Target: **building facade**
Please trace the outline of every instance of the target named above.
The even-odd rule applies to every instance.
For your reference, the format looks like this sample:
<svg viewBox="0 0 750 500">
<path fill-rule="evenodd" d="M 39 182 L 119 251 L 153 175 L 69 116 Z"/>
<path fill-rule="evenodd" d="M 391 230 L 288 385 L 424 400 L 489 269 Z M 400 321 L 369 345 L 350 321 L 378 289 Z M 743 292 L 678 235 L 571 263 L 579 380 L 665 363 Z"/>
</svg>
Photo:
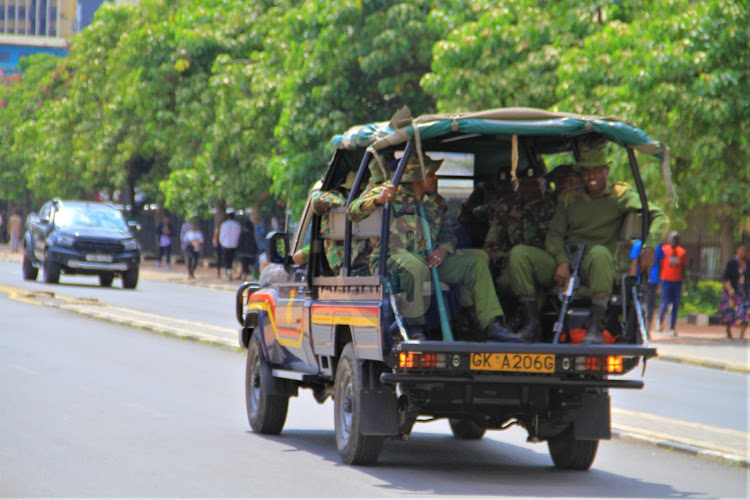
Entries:
<svg viewBox="0 0 750 500">
<path fill-rule="evenodd" d="M 18 63 L 22 57 L 42 52 L 64 55 L 67 53 L 69 39 L 77 30 L 77 0 L 0 0 L 0 74 L 8 75 L 17 72 Z"/>
</svg>

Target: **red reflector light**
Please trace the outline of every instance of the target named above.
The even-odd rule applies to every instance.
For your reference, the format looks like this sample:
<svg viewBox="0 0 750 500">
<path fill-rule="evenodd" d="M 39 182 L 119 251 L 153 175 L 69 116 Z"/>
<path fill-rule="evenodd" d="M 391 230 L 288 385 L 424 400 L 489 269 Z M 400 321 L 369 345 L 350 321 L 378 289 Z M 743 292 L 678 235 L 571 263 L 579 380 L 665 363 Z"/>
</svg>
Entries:
<svg viewBox="0 0 750 500">
<path fill-rule="evenodd" d="M 436 368 L 437 355 L 433 353 L 403 352 L 399 353 L 399 368 L 413 369 Z"/>
<path fill-rule="evenodd" d="M 603 358 L 598 356 L 587 356 L 586 359 L 585 370 L 588 371 L 599 372 L 604 371 L 605 365 Z"/>
</svg>

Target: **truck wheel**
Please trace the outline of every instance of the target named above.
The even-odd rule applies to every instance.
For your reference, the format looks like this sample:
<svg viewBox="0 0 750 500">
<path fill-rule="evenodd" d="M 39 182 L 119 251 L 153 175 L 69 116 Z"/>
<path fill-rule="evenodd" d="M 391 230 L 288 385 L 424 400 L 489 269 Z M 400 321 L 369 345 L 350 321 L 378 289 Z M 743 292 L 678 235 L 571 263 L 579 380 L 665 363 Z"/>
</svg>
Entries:
<svg viewBox="0 0 750 500">
<path fill-rule="evenodd" d="M 137 285 L 139 276 L 139 267 L 132 267 L 123 273 L 122 280 L 124 288 L 129 289 L 135 289 Z"/>
<path fill-rule="evenodd" d="M 106 273 L 99 275 L 99 278 L 100 286 L 105 287 L 111 287 L 112 283 L 114 279 L 114 274 L 112 273 Z"/>
<path fill-rule="evenodd" d="M 548 448 L 553 461 L 556 467 L 565 469 L 584 470 L 588 470 L 591 466 L 595 458 L 599 442 L 598 440 L 579 440 L 574 438 L 572 426 L 559 435 L 552 438 L 548 439 Z"/>
<path fill-rule="evenodd" d="M 465 440 L 478 440 L 482 438 L 487 430 L 471 419 L 467 418 L 449 418 L 449 424 L 455 438 Z"/>
<path fill-rule="evenodd" d="M 248 420 L 253 431 L 260 434 L 277 435 L 282 431 L 287 415 L 289 396 L 267 393 L 263 390 L 262 377 L 270 373 L 262 357 L 260 341 L 257 335 L 253 335 L 249 343 L 246 367 L 246 404 Z"/>
<path fill-rule="evenodd" d="M 24 253 L 22 268 L 23 279 L 33 281 L 37 279 L 38 273 L 38 269 L 32 265 L 32 261 L 28 254 L 28 249 Z"/>
<path fill-rule="evenodd" d="M 383 446 L 384 436 L 364 435 L 360 432 L 360 417 L 361 405 L 360 396 L 362 389 L 362 364 L 356 357 L 353 344 L 349 342 L 343 351 L 336 370 L 334 400 L 335 434 L 338 451 L 344 463 L 351 465 L 368 465 L 376 462 Z"/>
<path fill-rule="evenodd" d="M 52 260 L 48 256 L 45 261 L 44 268 L 44 280 L 45 282 L 54 284 L 59 282 L 61 268 L 60 264 Z"/>
</svg>

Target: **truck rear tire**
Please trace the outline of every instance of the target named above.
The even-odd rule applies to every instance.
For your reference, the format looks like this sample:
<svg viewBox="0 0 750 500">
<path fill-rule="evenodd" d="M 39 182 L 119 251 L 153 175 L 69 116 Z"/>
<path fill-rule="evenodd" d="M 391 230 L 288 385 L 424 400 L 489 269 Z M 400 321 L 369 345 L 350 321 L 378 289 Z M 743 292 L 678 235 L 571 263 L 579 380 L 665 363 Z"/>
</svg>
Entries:
<svg viewBox="0 0 750 500">
<path fill-rule="evenodd" d="M 376 462 L 383 446 L 384 437 L 375 435 L 364 435 L 360 432 L 361 410 L 362 372 L 362 362 L 357 359 L 352 342 L 345 346 L 339 361 L 335 377 L 334 409 L 336 442 L 339 454 L 343 462 L 350 465 L 368 465 Z"/>
<path fill-rule="evenodd" d="M 482 439 L 487 429 L 477 424 L 474 420 L 467 418 L 449 418 L 449 424 L 455 438 L 463 440 L 477 440 Z"/>
<path fill-rule="evenodd" d="M 24 253 L 22 268 L 23 278 L 25 280 L 36 281 L 38 274 L 38 269 L 33 266 L 29 253 L 28 248 Z"/>
<path fill-rule="evenodd" d="M 274 435 L 280 434 L 284 426 L 288 409 L 289 395 L 271 394 L 264 391 L 262 377 L 268 374 L 270 370 L 264 370 L 266 362 L 263 358 L 259 338 L 254 334 L 249 342 L 246 369 L 246 405 L 248 420 L 253 431 L 259 434 Z"/>
<path fill-rule="evenodd" d="M 553 461 L 556 467 L 564 469 L 583 470 L 588 470 L 593 463 L 598 449 L 599 440 L 580 440 L 574 438 L 573 430 L 572 426 L 559 435 L 548 439 L 548 448 Z"/>
</svg>

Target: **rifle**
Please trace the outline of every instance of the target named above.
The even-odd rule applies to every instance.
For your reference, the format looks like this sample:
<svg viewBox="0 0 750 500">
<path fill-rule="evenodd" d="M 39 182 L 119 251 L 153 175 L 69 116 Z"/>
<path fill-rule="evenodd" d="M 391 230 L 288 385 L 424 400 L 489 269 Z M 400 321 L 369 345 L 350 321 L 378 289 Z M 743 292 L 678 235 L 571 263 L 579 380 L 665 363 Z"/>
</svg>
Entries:
<svg viewBox="0 0 750 500">
<path fill-rule="evenodd" d="M 578 287 L 580 283 L 580 279 L 579 270 L 585 248 L 585 245 L 581 243 L 570 243 L 565 247 L 571 262 L 571 274 L 566 287 L 561 296 L 562 304 L 559 316 L 554 325 L 553 331 L 555 335 L 552 343 L 558 343 L 562 332 L 570 301 L 574 292 Z M 571 259 L 571 253 L 573 254 Z"/>
<path fill-rule="evenodd" d="M 454 339 L 450 325 L 440 283 L 438 271 L 436 267 L 430 268 L 433 288 L 436 298 L 443 337 L 444 341 L 453 341 Z M 418 206 L 419 217 L 422 228 L 423 236 L 426 241 L 426 249 L 428 257 L 432 253 L 433 249 L 430 230 L 423 207 L 420 202 Z"/>
<path fill-rule="evenodd" d="M 399 314 L 396 302 L 395 297 L 390 281 L 386 277 L 386 286 L 389 299 L 391 306 L 398 328 L 401 335 L 404 340 L 408 341 L 410 340 L 408 336 L 407 332 L 400 314 Z"/>
</svg>

